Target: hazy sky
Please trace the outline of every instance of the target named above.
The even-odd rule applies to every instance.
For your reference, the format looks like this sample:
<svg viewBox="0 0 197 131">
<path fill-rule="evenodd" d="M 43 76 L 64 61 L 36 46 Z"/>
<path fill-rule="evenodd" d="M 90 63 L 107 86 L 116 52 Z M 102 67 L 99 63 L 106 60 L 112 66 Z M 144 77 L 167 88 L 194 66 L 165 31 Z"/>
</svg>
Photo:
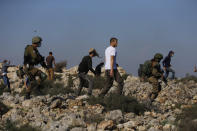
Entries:
<svg viewBox="0 0 197 131">
<path fill-rule="evenodd" d="M 88 50 L 92 47 L 97 49 L 100 55 L 104 56 L 104 50 L 109 44 L 110 37 L 116 37 L 119 39 L 118 56 L 118 60 L 119 65 L 126 69 L 128 73 L 136 75 L 139 64 L 148 59 L 151 59 L 155 53 L 160 52 L 167 55 L 170 50 L 174 50 L 176 54 L 172 60 L 173 66 L 178 76 L 182 76 L 186 73 L 192 73 L 194 65 L 197 64 L 197 0 L 96 0 L 14 0 L 0 0 L 0 60 L 7 59 L 11 60 L 13 64 L 22 64 L 23 60 L 23 55 L 24 49 L 27 44 L 31 44 L 31 40 L 33 36 L 40 35 L 43 39 L 42 47 L 38 50 L 45 56 L 47 56 L 49 51 L 53 51 L 57 61 L 60 61 L 66 59 L 70 67 L 78 64 L 83 56 L 88 54 Z M 93 58 L 94 66 L 104 59 Z M 37 33 L 33 32 L 37 29 Z"/>
</svg>

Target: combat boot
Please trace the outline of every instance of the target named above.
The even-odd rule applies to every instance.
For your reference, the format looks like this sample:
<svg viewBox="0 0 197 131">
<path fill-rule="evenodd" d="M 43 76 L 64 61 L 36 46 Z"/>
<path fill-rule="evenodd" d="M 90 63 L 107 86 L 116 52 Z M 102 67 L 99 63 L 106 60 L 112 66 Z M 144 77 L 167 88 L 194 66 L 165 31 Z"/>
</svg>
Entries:
<svg viewBox="0 0 197 131">
<path fill-rule="evenodd" d="M 25 97 L 25 99 L 30 99 L 30 93 L 27 93 Z"/>
</svg>

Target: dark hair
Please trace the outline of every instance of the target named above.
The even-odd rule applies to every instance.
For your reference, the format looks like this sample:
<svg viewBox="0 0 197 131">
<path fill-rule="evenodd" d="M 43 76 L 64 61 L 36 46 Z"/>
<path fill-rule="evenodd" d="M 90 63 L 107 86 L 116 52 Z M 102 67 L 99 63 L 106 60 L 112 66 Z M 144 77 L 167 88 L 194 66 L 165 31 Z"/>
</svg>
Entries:
<svg viewBox="0 0 197 131">
<path fill-rule="evenodd" d="M 51 55 L 54 53 L 50 52 L 48 53 Z"/>
<path fill-rule="evenodd" d="M 95 54 L 95 52 L 93 51 L 88 53 L 90 54 L 88 55 Z"/>
<path fill-rule="evenodd" d="M 170 54 L 174 54 L 174 50 L 173 52 L 171 49 Z"/>
<path fill-rule="evenodd" d="M 3 60 L 3 63 L 6 63 L 7 61 L 8 60 Z"/>
<path fill-rule="evenodd" d="M 110 44 L 111 43 L 116 41 L 117 43 L 118 39 L 114 37 L 113 36 L 110 40 Z"/>
</svg>

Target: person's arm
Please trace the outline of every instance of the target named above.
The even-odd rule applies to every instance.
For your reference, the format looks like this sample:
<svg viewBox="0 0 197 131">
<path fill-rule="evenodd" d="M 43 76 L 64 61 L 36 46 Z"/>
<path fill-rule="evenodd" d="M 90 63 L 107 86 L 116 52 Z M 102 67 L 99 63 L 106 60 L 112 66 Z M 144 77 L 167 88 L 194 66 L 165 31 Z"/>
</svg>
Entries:
<svg viewBox="0 0 197 131">
<path fill-rule="evenodd" d="M 195 65 L 194 70 L 194 72 L 197 72 L 197 67 Z"/>
<path fill-rule="evenodd" d="M 168 58 L 165 58 L 162 63 L 163 65 L 163 67 L 165 67 L 166 59 Z"/>
<path fill-rule="evenodd" d="M 54 66 L 56 66 L 55 59 L 53 56 L 53 62 Z"/>
<path fill-rule="evenodd" d="M 46 66 L 47 64 L 47 58 L 49 57 L 46 57 L 45 62 Z"/>
<path fill-rule="evenodd" d="M 161 69 L 160 64 L 153 62 L 152 65 L 152 74 L 154 77 L 161 78 L 163 74 L 161 71 Z"/>
<path fill-rule="evenodd" d="M 162 73 L 158 71 L 158 69 L 157 68 L 153 68 L 152 73 L 153 76 L 158 78 L 162 77 Z"/>
<path fill-rule="evenodd" d="M 92 68 L 92 63 L 91 58 L 88 62 L 88 66 L 89 70 L 93 73 L 96 74 L 95 70 Z"/>
<path fill-rule="evenodd" d="M 114 75 L 114 64 L 115 60 L 116 50 L 114 48 L 110 53 L 110 66 L 111 70 L 110 71 L 110 76 L 113 77 Z M 116 64 L 116 63 L 115 62 L 115 64 Z"/>
<path fill-rule="evenodd" d="M 114 56 L 111 56 L 110 61 L 111 66 L 110 64 L 111 69 L 110 72 L 110 76 L 113 77 L 114 73 Z"/>
</svg>

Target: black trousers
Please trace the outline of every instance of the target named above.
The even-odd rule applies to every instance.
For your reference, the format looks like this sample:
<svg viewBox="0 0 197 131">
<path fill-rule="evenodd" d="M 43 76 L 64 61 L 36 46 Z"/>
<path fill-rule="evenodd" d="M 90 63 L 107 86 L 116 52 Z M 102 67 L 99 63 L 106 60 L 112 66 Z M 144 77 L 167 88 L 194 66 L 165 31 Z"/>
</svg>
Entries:
<svg viewBox="0 0 197 131">
<path fill-rule="evenodd" d="M 79 96 L 83 87 L 88 87 L 88 95 L 91 95 L 92 94 L 93 84 L 93 80 L 85 73 L 79 73 L 78 75 L 80 80 L 80 84 L 78 89 L 77 94 Z"/>
</svg>

